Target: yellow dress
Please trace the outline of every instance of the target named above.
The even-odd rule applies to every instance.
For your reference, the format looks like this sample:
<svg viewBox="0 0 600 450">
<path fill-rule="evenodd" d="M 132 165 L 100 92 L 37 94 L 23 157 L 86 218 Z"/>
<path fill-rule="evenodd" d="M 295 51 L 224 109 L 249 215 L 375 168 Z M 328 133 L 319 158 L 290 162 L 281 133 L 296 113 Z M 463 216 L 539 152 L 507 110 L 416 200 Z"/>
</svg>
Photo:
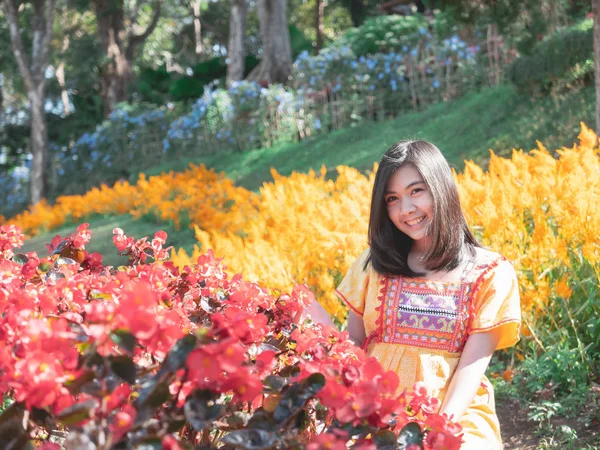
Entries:
<svg viewBox="0 0 600 450">
<path fill-rule="evenodd" d="M 501 337 L 497 349 L 509 347 L 519 341 L 520 317 L 520 305 L 516 275 L 510 262 L 498 254 L 484 249 L 477 249 L 476 257 L 468 264 L 459 282 L 433 281 L 421 278 L 389 277 L 378 274 L 370 265 L 363 271 L 364 263 L 369 253 L 368 248 L 353 264 L 337 290 L 338 294 L 355 313 L 362 316 L 367 337 L 364 347 L 368 354 L 377 358 L 385 369 L 394 371 L 399 375 L 401 388 L 412 388 L 416 382 L 423 382 L 431 395 L 443 401 L 450 380 L 457 366 L 465 343 L 470 334 L 501 328 Z M 464 431 L 462 449 L 493 450 L 502 448 L 499 423 L 495 412 L 494 393 L 489 380 L 484 376 L 480 387 L 473 401 L 460 421 Z"/>
</svg>

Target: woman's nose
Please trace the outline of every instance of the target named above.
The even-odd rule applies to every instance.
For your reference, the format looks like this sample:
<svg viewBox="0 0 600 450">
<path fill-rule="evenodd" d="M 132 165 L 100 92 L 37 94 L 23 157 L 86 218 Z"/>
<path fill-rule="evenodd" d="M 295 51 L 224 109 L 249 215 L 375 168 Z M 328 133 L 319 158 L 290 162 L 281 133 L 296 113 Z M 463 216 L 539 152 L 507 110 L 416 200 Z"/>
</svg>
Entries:
<svg viewBox="0 0 600 450">
<path fill-rule="evenodd" d="M 411 198 L 409 197 L 403 197 L 400 199 L 400 203 L 401 213 L 404 214 L 409 214 L 415 211 L 415 206 Z"/>
</svg>

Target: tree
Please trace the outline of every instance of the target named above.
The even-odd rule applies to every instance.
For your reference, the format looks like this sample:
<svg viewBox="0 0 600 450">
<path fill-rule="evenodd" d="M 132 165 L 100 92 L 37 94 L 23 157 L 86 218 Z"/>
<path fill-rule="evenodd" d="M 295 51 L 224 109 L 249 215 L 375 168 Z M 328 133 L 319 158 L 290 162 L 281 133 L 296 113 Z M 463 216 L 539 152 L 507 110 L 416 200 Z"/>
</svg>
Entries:
<svg viewBox="0 0 600 450">
<path fill-rule="evenodd" d="M 315 19 L 316 41 L 316 45 L 315 49 L 317 53 L 320 51 L 323 45 L 324 23 L 324 0 L 316 0 L 315 11 Z"/>
<path fill-rule="evenodd" d="M 600 135 L 600 0 L 592 0 L 592 3 L 594 26 L 593 36 L 594 44 L 595 78 L 596 108 L 596 133 Z"/>
<path fill-rule="evenodd" d="M 26 52 L 23 38 L 20 31 L 19 20 L 20 10 L 16 0 L 4 0 L 4 9 L 8 21 L 13 52 L 26 87 L 30 110 L 32 163 L 30 175 L 30 200 L 33 205 L 43 199 L 45 194 L 45 169 L 48 141 L 48 135 L 45 112 L 45 104 L 46 70 L 48 65 L 49 53 L 56 0 L 33 0 L 33 19 L 31 23 L 32 36 L 30 57 Z"/>
<path fill-rule="evenodd" d="M 97 20 L 97 26 L 101 43 L 107 62 L 102 69 L 102 95 L 104 103 L 104 113 L 107 117 L 119 102 L 126 100 L 128 88 L 132 77 L 132 68 L 137 48 L 145 41 L 155 28 L 160 17 L 162 1 L 156 0 L 152 7 L 152 14 L 149 25 L 140 33 L 136 33 L 136 29 L 139 28 L 140 11 L 145 4 L 143 0 L 136 1 L 131 11 L 126 14 L 124 0 L 92 0 Z"/>
<path fill-rule="evenodd" d="M 230 86 L 232 81 L 241 81 L 244 77 L 245 49 L 245 35 L 246 15 L 247 7 L 246 0 L 231 0 L 231 10 L 229 30 L 229 37 L 228 52 L 229 62 L 227 68 L 227 86 Z"/>
<path fill-rule="evenodd" d="M 287 20 L 287 0 L 257 0 L 256 4 L 260 27 L 260 31 L 263 47 L 260 64 L 249 74 L 248 78 L 252 80 L 270 83 L 286 83 L 291 72 L 292 66 L 292 60 L 289 30 Z"/>
<path fill-rule="evenodd" d="M 201 22 L 201 16 L 200 18 L 201 10 L 201 0 L 192 0 L 191 5 L 190 5 L 193 17 L 194 28 L 195 48 L 195 52 L 197 56 L 200 56 L 202 52 L 202 45 Z"/>
</svg>

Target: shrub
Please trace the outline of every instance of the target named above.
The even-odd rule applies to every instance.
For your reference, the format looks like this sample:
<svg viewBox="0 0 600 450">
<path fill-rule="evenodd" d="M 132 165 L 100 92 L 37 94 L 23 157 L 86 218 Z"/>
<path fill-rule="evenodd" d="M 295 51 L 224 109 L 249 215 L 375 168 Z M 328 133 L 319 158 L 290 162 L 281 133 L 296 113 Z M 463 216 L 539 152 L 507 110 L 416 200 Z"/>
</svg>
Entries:
<svg viewBox="0 0 600 450">
<path fill-rule="evenodd" d="M 594 66 L 593 61 L 593 19 L 587 19 L 575 25 L 562 30 L 550 36 L 535 46 L 530 55 L 523 55 L 516 59 L 507 69 L 507 76 L 517 87 L 529 93 L 542 93 L 566 88 L 576 83 L 589 82 L 593 77 Z"/>
<path fill-rule="evenodd" d="M 85 223 L 71 236 L 55 238 L 48 247 L 50 256 L 13 254 L 24 238 L 14 226 L 0 226 L 0 264 L 3 274 L 0 308 L 0 391 L 15 401 L 0 414 L 0 434 L 4 448 L 23 448 L 33 437 L 43 450 L 59 450 L 55 431 L 62 431 L 58 441 L 67 448 L 170 448 L 316 449 L 331 446 L 356 449 L 372 448 L 374 444 L 404 450 L 411 444 L 429 450 L 442 441 L 450 449 L 460 448 L 460 427 L 431 412 L 440 406 L 439 400 L 429 398 L 424 388 L 418 386 L 414 393 L 398 392 L 399 381 L 396 373 L 384 371 L 378 361 L 350 343 L 347 333 L 312 323 L 302 317 L 303 310 L 314 298 L 305 286 L 296 286 L 291 294 L 274 295 L 257 284 L 246 282 L 238 275 L 229 278 L 223 263 L 209 252 L 181 271 L 162 260 L 167 256 L 166 233 L 158 231 L 152 239 L 135 240 L 116 228 L 113 239 L 118 251 L 131 257 L 128 267 L 103 267 L 100 256 L 84 250 L 92 235 Z"/>
<path fill-rule="evenodd" d="M 60 194 L 79 193 L 102 183 L 113 183 L 119 179 L 127 179 L 133 170 L 153 166 L 163 159 L 162 143 L 163 137 L 166 133 L 169 121 L 169 111 L 165 108 L 146 110 L 142 108 L 134 109 L 122 104 L 92 133 L 84 133 L 72 147 L 51 146 L 52 170 L 55 174 L 50 197 Z"/>
</svg>

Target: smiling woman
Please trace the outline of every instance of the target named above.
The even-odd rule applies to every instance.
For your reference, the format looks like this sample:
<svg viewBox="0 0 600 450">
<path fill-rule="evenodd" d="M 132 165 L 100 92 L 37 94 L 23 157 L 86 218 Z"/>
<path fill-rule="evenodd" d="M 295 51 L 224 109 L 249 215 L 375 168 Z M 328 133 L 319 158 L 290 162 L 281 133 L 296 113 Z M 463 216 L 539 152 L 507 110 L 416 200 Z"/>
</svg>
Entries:
<svg viewBox="0 0 600 450">
<path fill-rule="evenodd" d="M 512 265 L 503 257 L 480 246 L 469 229 L 461 207 L 457 189 L 449 165 L 438 148 L 427 141 L 400 141 L 386 152 L 377 171 L 372 194 L 369 228 L 369 247 L 357 259 L 338 288 L 338 293 L 350 308 L 348 331 L 355 342 L 362 345 L 368 354 L 377 358 L 386 369 L 395 371 L 399 375 L 401 388 L 411 388 L 416 384 L 438 400 L 438 411 L 451 417 L 463 426 L 463 449 L 501 449 L 502 444 L 492 388 L 484 374 L 494 350 L 514 345 L 519 340 L 520 306 L 516 275 Z M 329 321 L 314 306 L 310 312 L 315 320 Z"/>
</svg>

